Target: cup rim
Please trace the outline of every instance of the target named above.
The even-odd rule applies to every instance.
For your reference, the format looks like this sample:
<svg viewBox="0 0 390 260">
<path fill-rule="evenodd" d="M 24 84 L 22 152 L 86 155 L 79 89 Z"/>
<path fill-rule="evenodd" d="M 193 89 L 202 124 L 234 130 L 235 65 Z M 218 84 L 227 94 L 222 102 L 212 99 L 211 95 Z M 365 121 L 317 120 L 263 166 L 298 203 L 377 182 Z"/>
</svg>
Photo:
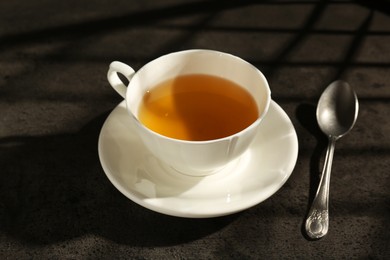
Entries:
<svg viewBox="0 0 390 260">
<path fill-rule="evenodd" d="M 205 52 L 212 53 L 220 55 L 228 56 L 246 64 L 254 69 L 266 85 L 266 97 L 267 95 L 266 103 L 262 112 L 256 120 L 251 124 L 242 130 L 231 135 L 215 139 L 205 140 L 191 140 L 179 139 L 163 135 L 157 132 L 150 129 L 141 123 L 134 113 L 129 109 L 127 94 L 129 93 L 130 85 L 132 81 L 130 81 L 127 88 L 125 101 L 127 110 L 132 117 L 135 121 L 137 125 L 146 130 L 150 133 L 167 140 L 183 143 L 192 144 L 205 144 L 224 141 L 232 139 L 241 135 L 245 132 L 250 130 L 258 126 L 268 112 L 271 101 L 271 91 L 267 80 L 263 73 L 256 67 L 252 64 L 245 60 L 235 55 L 215 50 L 207 49 L 189 49 L 180 51 L 168 53 L 160 56 L 150 61 L 143 65 L 140 69 L 135 72 L 134 77 L 140 72 L 145 69 L 145 67 L 152 63 L 171 55 L 179 55 L 187 53 L 196 52 Z"/>
</svg>

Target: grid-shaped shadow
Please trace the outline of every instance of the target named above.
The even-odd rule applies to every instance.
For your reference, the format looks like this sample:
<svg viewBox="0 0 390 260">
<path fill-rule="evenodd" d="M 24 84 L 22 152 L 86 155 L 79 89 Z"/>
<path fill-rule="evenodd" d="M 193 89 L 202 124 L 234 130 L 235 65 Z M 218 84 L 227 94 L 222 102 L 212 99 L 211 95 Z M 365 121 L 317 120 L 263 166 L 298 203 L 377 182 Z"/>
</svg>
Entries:
<svg viewBox="0 0 390 260">
<path fill-rule="evenodd" d="M 215 232 L 234 220 L 235 216 L 209 220 L 178 220 L 139 209 L 133 203 L 129 208 L 127 200 L 118 195 L 104 177 L 94 177 L 95 173 L 100 170 L 95 150 L 97 138 L 103 119 L 99 117 L 77 133 L 48 136 L 10 136 L 0 139 L 0 153 L 7 156 L 0 157 L 0 168 L 8 170 L 0 174 L 0 210 L 0 228 L 18 239 L 26 240 L 33 244 L 46 244 L 68 239 L 88 233 L 97 233 L 118 242 L 142 246 L 163 246 L 191 241 Z M 288 67 L 324 67 L 335 68 L 329 77 L 329 81 L 343 76 L 348 69 L 355 67 L 388 68 L 390 62 L 358 62 L 354 60 L 366 36 L 390 36 L 390 31 L 370 30 L 374 10 L 388 14 L 388 8 L 382 9 L 381 1 L 356 1 L 364 6 L 371 8 L 356 30 L 337 30 L 317 29 L 316 25 L 327 11 L 328 6 L 340 4 L 355 5 L 354 1 L 226 1 L 197 1 L 131 13 L 122 16 L 40 29 L 28 32 L 0 36 L 0 54 L 11 51 L 16 53 L 26 48 L 48 42 L 61 42 L 60 47 L 41 53 L 35 54 L 34 58 L 40 61 L 98 62 L 103 63 L 112 58 L 104 55 L 93 57 L 86 55 L 79 57 L 72 55 L 72 51 L 82 45 L 83 41 L 91 37 L 107 36 L 115 32 L 127 31 L 133 28 L 172 30 L 180 32 L 177 37 L 170 38 L 149 54 L 132 54 L 125 58 L 136 63 L 143 63 L 152 58 L 191 44 L 193 37 L 204 32 L 229 32 L 236 34 L 263 32 L 274 34 L 288 34 L 292 36 L 275 54 L 266 60 L 250 60 L 253 64 L 265 68 L 266 76 L 271 76 L 281 68 Z M 213 25 L 213 21 L 221 12 L 239 10 L 246 7 L 263 5 L 292 6 L 308 5 L 313 8 L 299 28 L 271 28 L 259 26 L 248 27 Z M 334 62 L 302 61 L 292 61 L 288 58 L 309 36 L 317 34 L 346 36 L 350 38 L 349 46 L 343 58 Z M 307 129 L 315 137 L 318 144 L 310 159 L 311 183 L 310 198 L 314 195 L 316 185 L 318 181 L 319 161 L 326 141 L 316 126 L 313 106 L 302 106 L 298 107 L 297 117 L 303 128 Z M 68 98 L 65 90 L 63 96 L 53 97 L 40 92 L 31 97 L 24 96 L 38 102 L 45 99 L 55 103 L 62 100 L 80 102 L 85 100 L 76 93 Z M 158 24 L 163 20 L 201 14 L 196 24 L 182 25 Z M 153 233 L 154 237 L 146 237 L 134 224 L 142 226 L 143 218 L 152 219 L 145 231 Z M 12 101 L 17 101 L 8 85 L 1 87 L 0 93 Z M 286 214 L 282 211 L 274 212 L 269 204 L 265 209 L 264 217 L 269 218 Z M 27 77 L 43 67 L 38 67 L 30 71 L 21 70 L 19 74 L 12 77 Z M 37 161 L 32 169 L 40 176 L 28 175 L 28 168 Z M 124 223 L 126 230 L 116 227 L 112 228 L 111 223 Z M 380 154 L 389 154 L 388 146 L 377 150 Z M 300 100 L 286 97 L 283 102 L 299 102 Z M 389 97 L 377 97 L 379 101 L 388 102 Z M 192 232 L 188 227 L 192 225 L 198 227 L 198 231 Z M 101 218 L 105 218 L 103 227 L 98 226 L 101 222 Z M 18 212 L 27 206 L 22 215 Z M 59 218 L 55 220 L 49 218 L 53 215 Z M 52 183 L 58 184 L 56 188 L 51 187 Z M 191 234 L 187 236 L 180 228 Z M 21 62 L 27 62 L 22 58 L 18 56 Z M 144 236 L 139 239 L 134 234 Z M 358 211 L 358 206 L 354 206 L 354 210 Z M 102 212 L 108 209 L 113 212 Z"/>
</svg>

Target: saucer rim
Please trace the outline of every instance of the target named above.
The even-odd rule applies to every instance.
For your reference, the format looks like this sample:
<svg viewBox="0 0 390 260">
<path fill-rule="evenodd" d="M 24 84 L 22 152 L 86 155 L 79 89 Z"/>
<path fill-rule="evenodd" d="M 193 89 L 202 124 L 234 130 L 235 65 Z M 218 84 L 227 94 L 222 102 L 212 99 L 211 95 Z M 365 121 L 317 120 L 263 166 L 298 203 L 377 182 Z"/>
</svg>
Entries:
<svg viewBox="0 0 390 260">
<path fill-rule="evenodd" d="M 148 200 L 158 199 L 160 198 L 148 198 L 142 195 L 141 196 L 136 194 L 137 192 L 129 187 L 125 187 L 110 170 L 106 163 L 104 156 L 103 147 L 104 132 L 116 114 L 117 110 L 122 106 L 126 106 L 124 101 L 121 102 L 114 108 L 106 119 L 100 131 L 98 142 L 98 149 L 99 159 L 104 172 L 107 177 L 114 186 L 117 189 L 126 197 L 137 204 L 143 207 L 156 212 L 171 216 L 189 218 L 203 218 L 216 217 L 228 215 L 243 211 L 256 205 L 266 200 L 275 194 L 286 182 L 290 177 L 296 165 L 298 154 L 299 146 L 297 134 L 293 124 L 292 124 L 291 120 L 283 109 L 272 99 L 269 108 L 276 110 L 277 117 L 283 117 L 285 121 L 289 124 L 293 134 L 290 138 L 293 142 L 292 146 L 293 154 L 289 156 L 288 163 L 289 161 L 288 169 L 281 180 L 278 179 L 276 183 L 278 187 L 274 187 L 273 190 L 264 195 L 262 199 L 259 199 L 258 196 L 250 202 L 245 203 L 245 206 L 232 208 L 225 210 L 216 207 L 207 211 L 185 211 L 175 208 L 166 207 L 148 202 Z M 196 178 L 205 179 L 211 176 L 201 176 Z M 260 128 L 257 134 L 261 133 L 261 128 Z M 187 176 L 190 178 L 195 178 L 192 176 Z M 148 148 L 144 147 L 142 148 L 146 149 Z"/>
</svg>

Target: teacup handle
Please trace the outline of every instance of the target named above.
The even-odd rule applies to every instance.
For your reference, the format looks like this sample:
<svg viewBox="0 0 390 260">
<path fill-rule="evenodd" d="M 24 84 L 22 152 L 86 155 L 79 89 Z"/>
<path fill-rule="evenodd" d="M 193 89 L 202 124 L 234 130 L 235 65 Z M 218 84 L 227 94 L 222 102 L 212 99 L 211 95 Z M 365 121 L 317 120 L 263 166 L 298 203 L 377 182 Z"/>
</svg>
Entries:
<svg viewBox="0 0 390 260">
<path fill-rule="evenodd" d="M 131 67 L 124 63 L 118 61 L 114 61 L 109 65 L 109 69 L 107 74 L 107 78 L 110 84 L 113 88 L 115 90 L 124 98 L 126 97 L 126 93 L 127 87 L 122 81 L 119 77 L 118 74 L 119 73 L 126 77 L 130 82 L 132 80 L 131 79 L 135 73 L 135 72 Z"/>
</svg>

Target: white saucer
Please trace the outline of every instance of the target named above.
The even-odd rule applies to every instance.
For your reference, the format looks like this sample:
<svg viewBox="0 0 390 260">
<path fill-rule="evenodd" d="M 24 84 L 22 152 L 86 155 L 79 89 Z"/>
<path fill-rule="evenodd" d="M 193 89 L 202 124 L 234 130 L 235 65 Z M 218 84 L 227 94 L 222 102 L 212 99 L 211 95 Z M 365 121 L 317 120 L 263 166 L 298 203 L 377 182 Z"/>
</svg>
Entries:
<svg viewBox="0 0 390 260">
<path fill-rule="evenodd" d="M 107 119 L 102 128 L 99 139 L 99 155 L 102 166 L 108 178 L 117 189 L 127 197 L 136 203 L 151 210 L 172 216 L 200 218 L 221 216 L 238 212 L 258 204 L 271 196 L 284 184 L 291 174 L 296 163 L 298 152 L 298 142 L 295 130 L 287 114 L 272 100 L 269 111 L 261 125 L 257 137 L 241 158 L 231 163 L 219 172 L 213 175 L 202 177 L 193 177 L 178 173 L 160 162 L 150 154 L 136 135 L 133 124 L 128 115 L 123 100 L 112 112 Z"/>
</svg>

